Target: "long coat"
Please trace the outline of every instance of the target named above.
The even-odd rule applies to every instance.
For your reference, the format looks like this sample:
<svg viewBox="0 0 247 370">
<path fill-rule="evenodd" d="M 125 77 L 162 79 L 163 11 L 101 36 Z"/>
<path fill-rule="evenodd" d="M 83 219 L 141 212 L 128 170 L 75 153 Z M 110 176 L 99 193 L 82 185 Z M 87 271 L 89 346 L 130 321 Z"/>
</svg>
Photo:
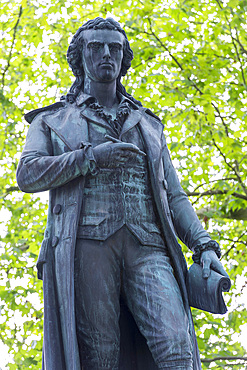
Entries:
<svg viewBox="0 0 247 370">
<path fill-rule="evenodd" d="M 47 225 L 38 260 L 38 276 L 43 279 L 44 299 L 44 325 L 43 370 L 81 370 L 80 365 L 76 332 L 74 302 L 74 258 L 77 229 L 81 206 L 83 199 L 83 188 L 86 174 L 88 170 L 88 160 L 83 149 L 80 149 L 80 143 L 88 141 L 88 120 L 97 122 L 102 119 L 86 105 L 89 96 L 81 94 L 73 104 L 65 103 L 56 103 L 51 106 L 33 111 L 26 115 L 26 119 L 31 123 L 27 136 L 26 143 L 17 171 L 17 179 L 20 189 L 25 192 L 50 191 L 48 217 Z M 201 368 L 194 330 L 186 289 L 187 266 L 178 241 L 177 236 L 192 250 L 198 244 L 207 242 L 211 239 L 201 225 L 185 193 L 182 189 L 171 161 L 163 133 L 163 126 L 159 119 L 148 110 L 137 106 L 131 112 L 124 124 L 121 136 L 124 139 L 124 133 L 136 126 L 143 140 L 147 155 L 152 190 L 165 240 L 170 256 L 175 275 L 181 290 L 185 309 L 189 318 L 191 339 L 193 344 L 194 370 Z M 126 309 L 124 307 L 120 321 L 121 343 L 120 369 L 131 370 L 157 369 L 145 343 Z"/>
</svg>

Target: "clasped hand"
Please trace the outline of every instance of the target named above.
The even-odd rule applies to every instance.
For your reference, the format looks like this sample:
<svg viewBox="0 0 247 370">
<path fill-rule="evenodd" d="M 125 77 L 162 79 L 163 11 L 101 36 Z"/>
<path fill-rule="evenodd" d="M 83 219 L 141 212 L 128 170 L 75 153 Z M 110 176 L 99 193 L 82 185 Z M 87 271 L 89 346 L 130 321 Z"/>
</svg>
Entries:
<svg viewBox="0 0 247 370">
<path fill-rule="evenodd" d="M 108 141 L 97 146 L 93 150 L 94 156 L 98 167 L 102 168 L 107 167 L 115 167 L 121 165 L 125 163 L 134 156 L 138 154 L 145 155 L 145 153 L 140 150 L 136 145 L 130 143 L 122 142 L 120 140 L 116 142 Z"/>
<path fill-rule="evenodd" d="M 216 254 L 213 250 L 202 251 L 200 262 L 203 268 L 202 273 L 203 278 L 207 279 L 210 275 L 210 269 L 211 269 L 219 273 L 224 276 L 228 277 L 228 275 L 224 269 L 219 259 Z"/>
</svg>

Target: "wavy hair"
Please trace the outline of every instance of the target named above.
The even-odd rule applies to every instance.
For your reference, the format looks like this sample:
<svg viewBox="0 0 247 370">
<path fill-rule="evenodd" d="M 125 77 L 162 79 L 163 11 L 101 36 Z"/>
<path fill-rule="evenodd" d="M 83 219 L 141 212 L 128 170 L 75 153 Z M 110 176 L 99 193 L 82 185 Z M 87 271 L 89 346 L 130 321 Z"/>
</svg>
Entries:
<svg viewBox="0 0 247 370">
<path fill-rule="evenodd" d="M 82 54 L 84 41 L 83 38 L 83 31 L 94 29 L 94 30 L 101 29 L 105 29 L 114 30 L 120 32 L 124 36 L 125 40 L 123 50 L 123 57 L 122 64 L 119 76 L 117 78 L 117 83 L 116 87 L 118 91 L 122 94 L 127 97 L 135 103 L 141 106 L 141 103 L 135 99 L 129 94 L 126 92 L 125 88 L 121 83 L 121 77 L 126 75 L 127 72 L 131 65 L 131 62 L 133 58 L 133 52 L 130 47 L 125 31 L 121 28 L 120 24 L 113 19 L 109 18 L 104 19 L 100 17 L 88 21 L 79 28 L 73 37 L 68 49 L 67 54 L 67 60 L 70 67 L 73 73 L 76 78 L 69 91 L 66 96 L 66 100 L 71 103 L 73 103 L 78 95 L 84 88 L 84 78 L 85 74 L 82 61 Z M 60 98 L 64 100 L 64 97 Z"/>
</svg>

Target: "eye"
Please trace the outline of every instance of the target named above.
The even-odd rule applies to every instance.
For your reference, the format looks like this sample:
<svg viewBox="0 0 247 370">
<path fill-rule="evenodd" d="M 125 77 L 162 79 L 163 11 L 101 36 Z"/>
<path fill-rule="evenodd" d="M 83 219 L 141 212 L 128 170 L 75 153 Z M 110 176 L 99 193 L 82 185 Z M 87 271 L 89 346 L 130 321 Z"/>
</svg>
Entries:
<svg viewBox="0 0 247 370">
<path fill-rule="evenodd" d="M 96 51 L 98 51 L 102 49 L 103 48 L 103 44 L 98 42 L 94 42 L 96 43 L 90 43 L 88 46 L 91 50 Z"/>
<path fill-rule="evenodd" d="M 119 52 L 122 48 L 123 47 L 119 44 L 111 44 L 109 47 L 110 51 L 113 52 Z"/>
</svg>

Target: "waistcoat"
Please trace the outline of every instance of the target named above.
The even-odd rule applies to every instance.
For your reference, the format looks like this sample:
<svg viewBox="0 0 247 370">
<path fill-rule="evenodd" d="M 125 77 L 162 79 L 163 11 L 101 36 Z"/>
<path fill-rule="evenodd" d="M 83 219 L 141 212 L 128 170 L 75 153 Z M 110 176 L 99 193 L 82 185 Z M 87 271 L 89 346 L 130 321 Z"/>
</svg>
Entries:
<svg viewBox="0 0 247 370">
<path fill-rule="evenodd" d="M 89 239 L 105 240 L 112 235 L 124 225 L 135 235 L 142 244 L 158 246 L 164 245 L 157 219 L 151 188 L 149 183 L 147 163 L 146 157 L 140 154 L 136 154 L 123 165 L 118 165 L 100 169 L 96 175 L 88 174 L 86 177 L 81 211 L 78 229 L 77 237 Z M 111 128 L 107 123 L 104 127 L 93 122 L 88 122 L 89 139 L 93 147 L 106 141 L 105 134 L 113 136 Z M 139 147 L 142 151 L 144 150 L 140 135 L 136 127 L 133 127 L 125 136 L 123 140 L 127 142 L 131 142 Z"/>
</svg>

